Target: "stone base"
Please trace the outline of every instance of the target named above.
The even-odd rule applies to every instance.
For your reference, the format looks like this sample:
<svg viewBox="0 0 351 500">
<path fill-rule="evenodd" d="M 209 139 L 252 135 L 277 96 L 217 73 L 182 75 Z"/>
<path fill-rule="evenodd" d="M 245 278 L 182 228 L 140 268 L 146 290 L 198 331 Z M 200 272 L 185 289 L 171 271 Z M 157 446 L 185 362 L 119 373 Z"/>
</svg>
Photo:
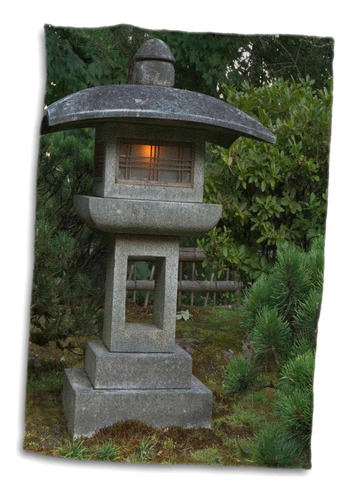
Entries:
<svg viewBox="0 0 351 500">
<path fill-rule="evenodd" d="M 94 389 L 177 389 L 181 388 L 190 389 L 192 385 L 192 360 L 190 355 L 176 344 L 173 353 L 115 353 L 108 350 L 101 340 L 89 340 L 86 345 L 85 364 L 85 371 Z"/>
<path fill-rule="evenodd" d="M 83 369 L 66 369 L 63 393 L 63 405 L 69 429 L 75 439 L 80 436 L 90 437 L 100 429 L 111 426 L 119 421 L 136 420 L 147 424 L 155 428 L 160 428 L 168 426 L 179 426 L 185 428 L 211 428 L 212 400 L 212 393 L 196 378 L 192 376 L 192 387 L 187 389 L 106 390 L 102 389 L 94 389 Z"/>
</svg>

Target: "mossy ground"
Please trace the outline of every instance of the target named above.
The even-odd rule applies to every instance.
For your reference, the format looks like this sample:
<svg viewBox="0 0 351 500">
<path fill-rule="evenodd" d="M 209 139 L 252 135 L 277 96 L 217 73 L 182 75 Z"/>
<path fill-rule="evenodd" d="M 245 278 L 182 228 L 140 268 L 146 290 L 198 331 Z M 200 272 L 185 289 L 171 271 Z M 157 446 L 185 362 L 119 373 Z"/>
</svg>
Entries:
<svg viewBox="0 0 351 500">
<path fill-rule="evenodd" d="M 74 354 L 63 346 L 59 349 L 52 343 L 45 349 L 31 344 L 28 372 L 24 445 L 26 451 L 66 458 L 89 460 L 105 460 L 117 462 L 165 464 L 200 464 L 238 466 L 258 466 L 250 451 L 252 437 L 266 422 L 274 420 L 274 406 L 275 390 L 270 388 L 238 398 L 230 397 L 224 393 L 222 385 L 222 368 L 226 363 L 226 352 L 240 352 L 245 335 L 240 308 L 229 309 L 208 307 L 184 307 L 193 315 L 189 321 L 177 320 L 177 342 L 193 356 L 193 374 L 214 392 L 212 429 L 185 429 L 174 427 L 156 430 L 144 424 L 132 421 L 118 423 L 97 433 L 91 438 L 72 440 L 67 430 L 61 402 L 63 368 L 70 366 L 82 366 L 86 339 L 80 339 Z M 151 321 L 151 311 L 131 304 L 127 312 L 127 320 Z"/>
</svg>

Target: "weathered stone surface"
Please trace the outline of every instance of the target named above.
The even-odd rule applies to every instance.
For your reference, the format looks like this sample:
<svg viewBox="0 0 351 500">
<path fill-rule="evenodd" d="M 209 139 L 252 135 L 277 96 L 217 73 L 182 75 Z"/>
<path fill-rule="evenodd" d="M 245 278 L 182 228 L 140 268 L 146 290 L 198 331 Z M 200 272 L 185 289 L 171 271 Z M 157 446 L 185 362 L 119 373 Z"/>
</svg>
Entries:
<svg viewBox="0 0 351 500">
<path fill-rule="evenodd" d="M 112 237 L 108 252 L 105 297 L 103 340 L 108 349 L 113 352 L 172 352 L 175 347 L 175 333 L 179 245 L 178 238 L 166 237 L 160 238 L 149 236 L 116 235 Z M 150 257 L 155 257 L 155 285 L 152 324 L 142 323 L 129 323 L 125 321 L 126 286 L 128 257 L 132 259 L 133 255 L 144 256 L 146 261 Z"/>
<path fill-rule="evenodd" d="M 145 61 L 137 61 L 134 66 L 132 81 L 133 84 L 154 85 L 173 87 L 175 79 L 175 74 L 174 67 L 172 63 L 168 62 L 153 60 L 147 60 Z"/>
<path fill-rule="evenodd" d="M 153 125 L 119 124 L 111 122 L 103 124 L 96 124 L 96 143 L 104 142 L 104 172 L 102 177 L 94 178 L 93 189 L 93 196 L 126 198 L 136 200 L 155 200 L 178 202 L 192 202 L 201 203 L 203 199 L 204 165 L 205 144 L 203 139 L 194 133 L 190 133 L 184 128 L 179 129 L 155 126 Z M 192 144 L 194 156 L 194 167 L 192 183 L 191 187 L 180 184 L 175 186 L 171 185 L 156 185 L 120 182 L 116 177 L 116 171 L 118 160 L 118 141 L 127 139 L 147 141 L 187 142 Z"/>
<path fill-rule="evenodd" d="M 134 58 L 136 61 L 145 60 L 154 60 L 167 61 L 175 64 L 175 59 L 173 54 L 167 44 L 162 40 L 155 38 L 148 40 L 144 42 L 135 54 Z"/>
<path fill-rule="evenodd" d="M 173 353 L 111 353 L 104 345 L 101 340 L 87 341 L 85 357 L 85 371 L 95 389 L 137 389 L 190 388 L 192 376 L 192 360 L 190 355 L 177 345 Z"/>
<path fill-rule="evenodd" d="M 94 87 L 83 90 L 65 97 L 48 106 L 45 110 L 41 130 L 43 134 L 65 129 L 91 126 L 95 127 L 98 123 L 110 121 L 141 123 L 148 121 L 149 125 L 160 124 L 177 127 L 186 127 L 190 133 L 194 129 L 202 133 L 204 139 L 227 148 L 239 137 L 243 136 L 272 143 L 276 142 L 274 135 L 253 118 L 238 109 L 219 99 L 203 94 L 191 91 L 167 87 L 147 85 L 112 85 Z"/>
<path fill-rule="evenodd" d="M 104 198 L 78 195 L 74 195 L 74 208 L 80 218 L 88 225 L 103 231 L 114 233 L 157 235 L 193 235 L 202 234 L 213 228 L 217 223 L 221 215 L 221 205 L 194 203 L 186 203 L 122 199 L 116 198 Z"/>
<path fill-rule="evenodd" d="M 156 85 L 172 87 L 174 85 L 175 77 L 174 65 L 175 59 L 170 49 L 166 43 L 159 39 L 149 39 L 138 50 L 134 57 L 134 65 L 132 79 L 132 84 Z"/>
<path fill-rule="evenodd" d="M 94 390 L 83 369 L 66 369 L 65 373 L 63 397 L 63 405 L 69 429 L 75 439 L 80 436 L 90 436 L 102 428 L 108 427 L 119 421 L 136 420 L 147 424 L 155 428 L 160 428 L 173 425 L 185 428 L 207 428 L 211 427 L 212 401 L 212 392 L 193 376 L 191 389 L 130 390 Z"/>
</svg>

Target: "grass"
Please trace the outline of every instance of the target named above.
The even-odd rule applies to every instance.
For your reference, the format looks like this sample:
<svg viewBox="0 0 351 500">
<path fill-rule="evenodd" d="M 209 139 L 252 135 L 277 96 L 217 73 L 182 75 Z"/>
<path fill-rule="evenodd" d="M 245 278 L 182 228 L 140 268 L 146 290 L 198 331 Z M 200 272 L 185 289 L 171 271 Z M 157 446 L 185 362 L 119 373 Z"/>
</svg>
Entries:
<svg viewBox="0 0 351 500">
<path fill-rule="evenodd" d="M 23 446 L 25 451 L 78 460 L 95 460 L 115 462 L 169 464 L 200 464 L 230 466 L 256 466 L 261 464 L 253 453 L 255 437 L 266 424 L 276 420 L 274 402 L 276 391 L 270 387 L 238 397 L 227 395 L 223 387 L 222 368 L 227 362 L 224 353 L 229 350 L 239 354 L 245 334 L 242 318 L 242 310 L 206 307 L 186 307 L 193 317 L 188 321 L 177 321 L 177 342 L 191 353 L 193 360 L 193 373 L 214 393 L 212 429 L 184 429 L 177 427 L 155 429 L 136 421 L 120 422 L 111 427 L 100 431 L 90 438 L 73 440 L 68 432 L 62 408 L 62 375 L 64 367 L 82 366 L 82 354 L 86 339 L 82 339 L 79 348 L 74 350 L 78 357 L 72 355 L 68 349 L 63 351 L 51 345 L 46 349 L 34 345 L 30 345 L 30 355 L 38 357 L 35 366 L 29 365 L 26 404 L 26 427 Z M 151 311 L 132 306 L 127 310 L 127 320 L 132 321 L 143 314 L 143 321 L 151 321 Z M 272 379 L 273 374 L 265 374 Z"/>
</svg>

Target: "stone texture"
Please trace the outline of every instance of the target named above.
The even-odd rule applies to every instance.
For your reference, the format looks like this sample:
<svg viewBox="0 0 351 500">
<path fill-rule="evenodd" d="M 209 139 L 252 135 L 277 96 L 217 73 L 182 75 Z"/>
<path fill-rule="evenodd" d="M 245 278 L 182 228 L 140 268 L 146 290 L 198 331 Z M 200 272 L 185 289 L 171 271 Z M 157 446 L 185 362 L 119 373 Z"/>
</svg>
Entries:
<svg viewBox="0 0 351 500">
<path fill-rule="evenodd" d="M 101 341 L 96 340 L 87 342 L 85 357 L 85 371 L 92 384 L 95 389 L 155 389 L 190 388 L 192 376 L 192 360 L 190 355 L 177 345 L 173 353 L 110 353 Z"/>
<path fill-rule="evenodd" d="M 104 318 L 103 340 L 107 348 L 113 352 L 172 352 L 175 347 L 175 330 L 176 314 L 179 243 L 177 238 L 167 237 L 160 239 L 156 237 L 115 235 L 111 240 L 107 261 Z M 144 256 L 146 261 L 151 257 L 155 257 L 155 285 L 152 324 L 138 323 L 126 323 L 125 318 L 126 285 L 128 256 L 132 261 L 134 256 Z"/>
<path fill-rule="evenodd" d="M 170 49 L 166 43 L 159 39 L 149 39 L 138 50 L 134 57 L 134 63 L 132 79 L 132 84 L 155 85 L 173 87 L 175 79 L 175 74 L 174 67 L 175 59 Z"/>
<path fill-rule="evenodd" d="M 96 125 L 96 142 L 104 142 L 105 151 L 104 172 L 102 179 L 94 178 L 93 191 L 94 196 L 126 198 L 136 200 L 157 200 L 177 202 L 194 202 L 199 203 L 203 201 L 204 165 L 204 157 L 205 145 L 204 140 L 195 133 L 190 136 L 188 130 L 171 128 L 154 126 L 150 124 L 146 127 L 139 125 L 116 124 L 112 123 Z M 125 139 L 148 141 L 191 142 L 194 150 L 194 167 L 192 187 L 153 185 L 136 183 L 131 184 L 120 182 L 116 179 L 117 155 L 118 148 L 117 143 L 119 139 Z"/>
<path fill-rule="evenodd" d="M 224 147 L 229 147 L 238 137 L 243 136 L 264 141 L 271 143 L 275 143 L 275 137 L 268 129 L 245 113 L 221 100 L 201 93 L 169 87 L 146 85 L 112 85 L 94 87 L 79 91 L 54 102 L 45 109 L 41 129 L 42 134 L 65 129 L 94 126 L 102 122 L 114 121 L 119 122 L 143 123 L 147 120 L 149 125 L 158 124 L 174 127 L 186 127 L 190 134 L 194 128 L 201 133 L 204 140 L 218 144 Z"/>
<path fill-rule="evenodd" d="M 149 39 L 143 43 L 136 53 L 134 57 L 135 61 L 146 60 L 154 60 L 167 61 L 175 64 L 175 59 L 173 54 L 167 44 L 162 40 L 155 38 Z"/>
<path fill-rule="evenodd" d="M 174 67 L 172 63 L 168 62 L 153 60 L 147 60 L 143 61 L 137 61 L 134 66 L 133 73 L 132 82 L 133 84 L 154 85 L 173 87 L 175 80 L 175 74 Z"/>
<path fill-rule="evenodd" d="M 78 195 L 74 195 L 74 207 L 81 220 L 90 226 L 100 230 L 113 233 L 157 235 L 196 235 L 205 233 L 216 225 L 221 215 L 221 205 L 194 203 L 186 203 L 155 201 L 133 200 L 114 198 L 104 198 Z"/>
<path fill-rule="evenodd" d="M 191 389 L 129 390 L 94 390 L 88 378 L 83 369 L 66 369 L 65 373 L 63 397 L 63 405 L 69 429 L 75 439 L 80 436 L 90 436 L 99 430 L 112 425 L 119 421 L 136 420 L 147 424 L 155 428 L 160 428 L 173 425 L 185 428 L 210 428 L 211 424 L 212 402 L 212 392 L 193 376 Z"/>
</svg>

